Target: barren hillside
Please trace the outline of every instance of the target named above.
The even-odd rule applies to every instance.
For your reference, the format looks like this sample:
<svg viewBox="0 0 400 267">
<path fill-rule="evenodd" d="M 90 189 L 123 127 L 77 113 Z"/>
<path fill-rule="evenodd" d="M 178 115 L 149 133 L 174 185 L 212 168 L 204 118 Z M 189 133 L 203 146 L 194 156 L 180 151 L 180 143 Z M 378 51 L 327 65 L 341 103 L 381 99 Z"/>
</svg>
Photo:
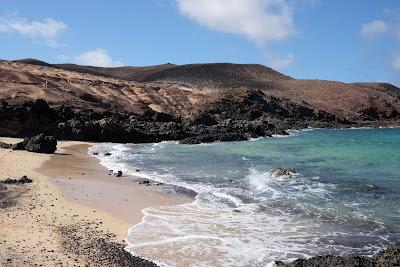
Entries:
<svg viewBox="0 0 400 267">
<path fill-rule="evenodd" d="M 311 126 L 318 127 L 341 127 L 363 125 L 376 125 L 399 124 L 400 116 L 400 96 L 398 88 L 388 84 L 366 83 L 347 84 L 333 81 L 311 80 L 297 80 L 261 65 L 244 65 L 224 63 L 183 65 L 179 66 L 171 64 L 146 67 L 134 67 L 104 68 L 66 64 L 53 65 L 40 61 L 30 59 L 17 61 L 0 61 L 0 100 L 6 101 L 10 106 L 3 108 L 3 115 L 0 114 L 0 134 L 3 125 L 3 134 L 20 133 L 18 129 L 9 130 L 7 125 L 17 125 L 22 129 L 25 125 L 14 122 L 31 116 L 35 108 L 25 102 L 43 99 L 55 110 L 49 113 L 57 113 L 49 119 L 60 125 L 68 124 L 72 128 L 68 136 L 63 132 L 59 135 L 68 138 L 88 139 L 88 137 L 75 137 L 73 129 L 79 132 L 89 131 L 94 127 L 104 135 L 104 126 L 100 120 L 106 118 L 120 120 L 120 127 L 132 129 L 133 125 L 140 128 L 140 141 L 179 139 L 196 136 L 204 137 L 195 141 L 224 140 L 238 140 L 253 136 L 267 135 L 285 129 Z M 113 140 L 134 141 L 138 139 L 124 135 L 124 139 Z M 65 107 L 71 108 L 74 112 L 65 116 Z M 54 123 L 53 131 L 60 131 Z M 76 124 L 76 120 L 80 121 L 84 124 Z M 22 108 L 28 113 L 19 112 Z"/>
</svg>

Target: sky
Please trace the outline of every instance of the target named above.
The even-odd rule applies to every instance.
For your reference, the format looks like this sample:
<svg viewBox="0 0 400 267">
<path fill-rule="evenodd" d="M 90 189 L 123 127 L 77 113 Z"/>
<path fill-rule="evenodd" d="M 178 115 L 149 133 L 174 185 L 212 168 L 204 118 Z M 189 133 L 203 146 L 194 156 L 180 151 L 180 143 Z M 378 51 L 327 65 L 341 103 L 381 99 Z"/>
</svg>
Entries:
<svg viewBox="0 0 400 267">
<path fill-rule="evenodd" d="M 321 79 L 347 82 L 368 81 L 389 82 L 400 86 L 400 0 L 394 0 L 125 0 L 114 1 L 76 0 L 60 1 L 48 0 L 0 0 L 0 58 L 10 60 L 26 58 L 35 58 L 51 63 L 71 63 L 100 66 L 143 66 L 170 63 L 180 64 L 222 62 L 262 64 L 299 79 Z"/>
</svg>

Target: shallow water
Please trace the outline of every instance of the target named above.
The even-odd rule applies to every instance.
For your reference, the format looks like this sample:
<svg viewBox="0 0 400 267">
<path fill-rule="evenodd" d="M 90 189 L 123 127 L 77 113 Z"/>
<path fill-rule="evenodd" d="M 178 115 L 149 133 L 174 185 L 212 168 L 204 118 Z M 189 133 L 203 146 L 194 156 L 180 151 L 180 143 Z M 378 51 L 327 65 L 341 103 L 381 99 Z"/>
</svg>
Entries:
<svg viewBox="0 0 400 267">
<path fill-rule="evenodd" d="M 288 137 L 263 138 L 251 141 L 192 145 L 182 145 L 175 142 L 127 145 L 99 144 L 92 147 L 91 152 L 112 152 L 112 157 L 100 157 L 103 164 L 112 169 L 118 169 L 158 181 L 188 188 L 198 193 L 193 203 L 170 207 L 154 207 L 143 210 L 144 216 L 142 223 L 131 228 L 127 237 L 128 250 L 134 254 L 157 260 L 173 266 L 264 266 L 274 260 L 287 260 L 324 253 L 330 253 L 340 255 L 352 253 L 371 255 L 381 248 L 400 238 L 400 128 L 388 129 L 357 129 L 335 130 L 320 129 L 293 133 Z M 272 169 L 287 167 L 294 168 L 297 172 L 289 176 L 277 176 Z"/>
</svg>

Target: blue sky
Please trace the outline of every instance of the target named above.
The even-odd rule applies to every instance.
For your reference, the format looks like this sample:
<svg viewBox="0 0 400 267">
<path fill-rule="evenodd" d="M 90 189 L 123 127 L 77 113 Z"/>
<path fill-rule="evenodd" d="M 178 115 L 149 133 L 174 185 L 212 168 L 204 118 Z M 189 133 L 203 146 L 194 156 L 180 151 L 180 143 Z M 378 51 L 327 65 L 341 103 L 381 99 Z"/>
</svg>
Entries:
<svg viewBox="0 0 400 267">
<path fill-rule="evenodd" d="M 138 66 L 160 64 L 168 62 L 179 64 L 213 62 L 258 63 L 275 68 L 296 78 L 336 80 L 347 82 L 358 81 L 382 81 L 400 84 L 400 1 L 396 0 L 229 0 L 178 0 L 92 1 L 16 0 L 10 1 L 0 0 L 0 59 L 37 58 L 51 63 L 70 62 L 81 64 L 108 66 L 131 65 Z"/>
</svg>

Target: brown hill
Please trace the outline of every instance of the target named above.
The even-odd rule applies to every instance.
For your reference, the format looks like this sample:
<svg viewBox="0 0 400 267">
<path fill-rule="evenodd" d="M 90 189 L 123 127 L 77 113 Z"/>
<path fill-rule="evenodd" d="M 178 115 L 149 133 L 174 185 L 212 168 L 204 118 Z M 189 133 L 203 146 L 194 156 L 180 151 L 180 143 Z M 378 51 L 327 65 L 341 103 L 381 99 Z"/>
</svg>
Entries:
<svg viewBox="0 0 400 267">
<path fill-rule="evenodd" d="M 115 110 L 138 113 L 142 113 L 149 109 L 186 117 L 194 116 L 216 107 L 215 103 L 234 103 L 242 101 L 252 92 L 259 91 L 267 99 L 272 97 L 278 99 L 283 103 L 296 105 L 331 114 L 339 118 L 343 118 L 353 121 L 398 119 L 400 108 L 399 89 L 389 84 L 379 84 L 363 83 L 349 84 L 331 81 L 313 80 L 297 80 L 261 65 L 220 63 L 206 64 L 196 64 L 177 66 L 172 64 L 144 67 L 131 67 L 105 68 L 67 64 L 52 65 L 38 60 L 29 59 L 11 62 L 7 61 L 0 62 L 0 99 L 16 103 L 39 98 L 47 100 L 53 105 L 65 104 L 73 107 L 98 110 Z"/>
<path fill-rule="evenodd" d="M 187 84 L 211 88 L 218 87 L 233 87 L 242 86 L 263 88 L 269 86 L 270 82 L 284 80 L 288 80 L 292 78 L 265 66 L 254 64 L 209 63 L 207 64 L 193 64 L 177 66 L 169 63 L 161 65 L 142 67 L 131 67 L 133 66 L 111 68 L 88 66 L 84 66 L 73 64 L 49 64 L 45 62 L 33 59 L 24 59 L 13 61 L 34 65 L 46 66 L 82 73 L 133 81 L 144 82 L 170 82 Z"/>
<path fill-rule="evenodd" d="M 123 67 L 105 67 L 85 66 L 73 64 L 50 64 L 39 60 L 33 59 L 23 59 L 19 60 L 15 60 L 14 62 L 19 62 L 28 64 L 33 65 L 45 66 L 77 72 L 81 73 L 85 73 L 94 75 L 126 80 L 130 80 L 134 81 L 139 80 L 148 75 L 162 70 L 175 67 L 175 65 L 169 63 L 161 65 L 142 67 L 125 66 Z"/>
<path fill-rule="evenodd" d="M 391 84 L 387 83 L 354 83 L 355 85 L 363 87 L 366 87 L 383 92 L 389 94 L 398 98 L 400 98 L 400 89 L 397 87 Z"/>
<path fill-rule="evenodd" d="M 178 66 L 154 72 L 139 79 L 142 82 L 176 82 L 207 87 L 225 87 L 225 88 L 241 86 L 255 87 L 262 88 L 274 81 L 287 80 L 291 80 L 292 78 L 267 67 L 261 65 L 251 64 L 212 63 L 208 64 L 194 64 Z"/>
</svg>

